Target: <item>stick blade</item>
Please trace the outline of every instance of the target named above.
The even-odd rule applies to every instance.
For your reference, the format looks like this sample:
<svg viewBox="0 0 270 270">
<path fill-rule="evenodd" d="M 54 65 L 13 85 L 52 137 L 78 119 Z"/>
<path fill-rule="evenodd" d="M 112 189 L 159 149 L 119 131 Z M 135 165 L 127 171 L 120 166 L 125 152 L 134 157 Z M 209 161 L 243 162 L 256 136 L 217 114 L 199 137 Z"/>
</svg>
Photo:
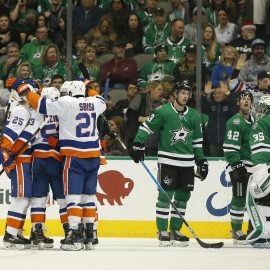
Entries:
<svg viewBox="0 0 270 270">
<path fill-rule="evenodd" d="M 223 247 L 224 246 L 224 242 L 210 243 L 206 243 L 200 240 L 201 239 L 196 239 L 201 247 L 206 248 L 213 248 L 218 249 Z"/>
</svg>

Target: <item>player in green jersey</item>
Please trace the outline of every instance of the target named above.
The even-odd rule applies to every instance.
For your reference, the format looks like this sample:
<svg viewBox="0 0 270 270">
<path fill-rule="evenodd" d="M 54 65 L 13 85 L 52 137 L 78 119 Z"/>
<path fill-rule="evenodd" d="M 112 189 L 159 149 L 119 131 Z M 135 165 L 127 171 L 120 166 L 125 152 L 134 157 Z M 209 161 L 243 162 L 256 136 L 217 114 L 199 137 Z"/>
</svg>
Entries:
<svg viewBox="0 0 270 270">
<path fill-rule="evenodd" d="M 249 175 L 248 170 L 252 168 L 251 155 L 251 151 L 249 143 L 249 138 L 254 119 L 251 114 L 250 115 L 253 102 L 253 95 L 248 91 L 242 91 L 237 100 L 237 104 L 239 107 L 239 112 L 230 118 L 227 122 L 226 127 L 226 131 L 223 145 L 225 158 L 229 165 L 228 169 L 232 185 L 232 197 L 230 209 L 231 223 L 233 242 L 235 244 L 245 244 L 246 235 L 243 234 L 242 229 L 245 207 L 246 192 L 248 183 Z"/>
<path fill-rule="evenodd" d="M 183 216 L 185 215 L 187 203 L 194 188 L 194 165 L 197 165 L 197 173 L 203 181 L 208 173 L 208 164 L 203 154 L 202 145 L 201 117 L 195 109 L 186 106 L 191 94 L 191 87 L 185 81 L 176 85 L 174 92 L 174 102 L 166 104 L 156 109 L 149 119 L 141 125 L 135 138 L 132 151 L 131 156 L 136 163 L 144 159 L 145 148 L 144 144 L 150 134 L 157 132 L 158 136 L 158 170 L 159 168 L 158 178 L 163 188 L 174 201 L 177 208 Z M 174 209 L 170 209 L 170 204 L 166 196 L 160 190 L 156 207 L 156 221 L 160 246 L 176 245 L 187 246 L 189 242 L 189 238 L 182 234 L 180 231 L 183 222 Z M 168 224 L 170 214 L 170 232 L 168 232 Z"/>
<path fill-rule="evenodd" d="M 250 179 L 247 194 L 247 198 L 246 203 L 249 216 L 252 224 L 253 230 L 248 234 L 247 239 L 255 247 L 265 247 L 270 248 L 270 174 L 269 176 L 270 168 L 270 102 L 270 96 L 262 96 L 259 100 L 257 108 L 256 116 L 258 120 L 253 127 L 250 138 L 250 142 L 252 154 L 253 168 L 253 174 Z"/>
</svg>

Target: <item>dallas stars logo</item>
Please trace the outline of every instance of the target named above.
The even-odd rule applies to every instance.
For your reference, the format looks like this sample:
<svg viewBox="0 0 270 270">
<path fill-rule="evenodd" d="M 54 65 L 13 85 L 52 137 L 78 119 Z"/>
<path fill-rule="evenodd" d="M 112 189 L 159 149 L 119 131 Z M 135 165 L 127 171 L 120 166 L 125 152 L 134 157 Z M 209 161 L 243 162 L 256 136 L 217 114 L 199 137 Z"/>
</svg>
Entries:
<svg viewBox="0 0 270 270">
<path fill-rule="evenodd" d="M 185 129 L 185 127 L 183 126 L 181 126 L 180 129 L 175 130 L 171 131 L 170 131 L 173 135 L 171 143 L 171 145 L 177 143 L 178 141 L 182 141 L 182 142 L 186 143 L 186 139 L 190 132 L 189 130 Z"/>
</svg>

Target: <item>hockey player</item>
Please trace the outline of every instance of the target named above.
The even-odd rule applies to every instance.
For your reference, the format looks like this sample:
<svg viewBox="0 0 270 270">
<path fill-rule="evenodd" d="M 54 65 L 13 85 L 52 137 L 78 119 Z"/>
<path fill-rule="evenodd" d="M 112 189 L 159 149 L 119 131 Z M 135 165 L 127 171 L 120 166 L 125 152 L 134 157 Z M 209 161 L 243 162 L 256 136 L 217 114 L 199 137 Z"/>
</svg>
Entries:
<svg viewBox="0 0 270 270">
<path fill-rule="evenodd" d="M 208 164 L 203 154 L 202 147 L 202 133 L 199 113 L 194 109 L 186 106 L 191 94 L 191 88 L 185 81 L 175 86 L 174 95 L 174 102 L 166 104 L 156 109 L 154 113 L 149 118 L 139 129 L 134 141 L 133 148 L 131 152 L 131 156 L 136 163 L 144 159 L 145 149 L 144 143 L 151 133 L 158 132 L 158 158 L 159 180 L 163 188 L 174 201 L 177 208 L 183 216 L 185 215 L 187 203 L 194 188 L 194 165 L 197 164 L 197 173 L 203 181 L 208 175 Z M 170 211 L 170 203 L 164 194 L 160 190 L 156 207 L 156 221 L 158 232 L 158 238 L 160 242 L 160 246 L 176 245 L 187 246 L 190 239 L 180 232 L 183 222 L 182 220 L 172 208 Z M 168 233 L 168 225 L 169 213 L 171 213 L 170 222 L 170 233 Z"/>
<path fill-rule="evenodd" d="M 26 213 L 30 203 L 32 185 L 31 176 L 31 151 L 30 147 L 23 148 L 25 142 L 32 138 L 33 133 L 37 130 L 41 123 L 36 120 L 35 111 L 30 109 L 30 105 L 25 101 L 24 101 L 17 95 L 18 104 L 10 109 L 10 116 L 8 122 L 3 131 L 3 139 L 1 144 L 1 148 L 8 152 L 10 156 L 2 165 L 11 181 L 11 203 L 8 212 L 5 235 L 3 239 L 5 248 L 12 248 L 21 249 L 26 247 L 30 247 L 30 241 L 21 235 L 26 216 Z M 15 92 L 13 96 L 17 96 Z M 30 89 L 33 90 L 33 89 L 30 85 Z"/>
<path fill-rule="evenodd" d="M 253 247 L 270 247 L 270 178 L 269 174 L 270 168 L 269 164 L 270 160 L 269 150 L 270 140 L 270 96 L 262 96 L 260 99 L 258 104 L 256 118 L 259 119 L 254 125 L 250 137 L 250 142 L 252 154 L 253 168 L 253 174 L 250 178 L 247 193 L 246 205 L 249 217 L 251 221 L 253 229 L 247 236 L 247 241 L 252 242 Z"/>
<path fill-rule="evenodd" d="M 64 193 L 62 178 L 62 158 L 59 152 L 59 148 L 57 145 L 58 141 L 59 125 L 57 116 L 51 116 L 43 115 L 43 119 L 49 118 L 47 123 L 38 135 L 37 138 L 33 144 L 32 163 L 32 175 L 33 181 L 32 188 L 31 211 L 31 220 L 32 224 L 31 241 L 34 246 L 38 245 L 40 249 L 53 247 L 53 240 L 45 236 L 44 233 L 45 213 L 46 209 L 47 195 L 51 186 L 54 201 L 55 199 L 60 207 L 59 212 L 61 221 L 66 237 L 69 229 L 66 203 Z M 60 91 L 54 87 L 46 87 L 41 91 L 41 96 L 54 100 L 60 97 Z"/>
<path fill-rule="evenodd" d="M 53 115 L 57 115 L 59 120 L 59 137 L 60 153 L 63 157 L 63 171 L 64 191 L 67 204 L 69 225 L 70 225 L 70 233 L 61 246 L 63 250 L 79 250 L 84 248 L 84 241 L 81 230 L 82 226 L 81 221 L 83 216 L 86 223 L 86 245 L 91 245 L 93 238 L 93 226 L 96 210 L 93 198 L 96 192 L 97 179 L 97 175 L 100 164 L 100 146 L 97 128 L 97 117 L 106 110 L 105 100 L 101 96 L 97 95 L 89 97 L 85 97 L 86 88 L 83 82 L 74 80 L 71 84 L 64 83 L 61 88 L 66 88 L 67 92 L 70 96 L 64 96 L 55 101 L 41 97 L 31 91 L 28 84 L 23 84 L 17 88 L 19 95 L 25 96 L 32 106 L 38 110 L 41 114 Z"/>
<path fill-rule="evenodd" d="M 227 121 L 225 137 L 223 146 L 225 158 L 229 165 L 229 172 L 232 185 L 232 192 L 233 194 L 231 202 L 230 212 L 233 243 L 236 244 L 245 244 L 246 235 L 243 234 L 242 229 L 242 225 L 244 216 L 246 193 L 249 176 L 248 170 L 252 167 L 251 156 L 251 151 L 249 143 L 249 138 L 254 119 L 251 113 L 253 98 L 252 94 L 248 91 L 241 91 L 238 97 L 237 104 L 239 107 L 239 112 Z"/>
</svg>

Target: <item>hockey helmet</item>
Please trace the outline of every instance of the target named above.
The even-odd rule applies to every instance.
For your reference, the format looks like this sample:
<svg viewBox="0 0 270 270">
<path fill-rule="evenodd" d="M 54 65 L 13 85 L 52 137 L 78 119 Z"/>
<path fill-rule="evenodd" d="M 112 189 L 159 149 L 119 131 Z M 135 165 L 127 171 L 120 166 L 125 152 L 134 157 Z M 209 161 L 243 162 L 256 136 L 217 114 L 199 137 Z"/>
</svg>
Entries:
<svg viewBox="0 0 270 270">
<path fill-rule="evenodd" d="M 178 91 L 186 90 L 184 91 L 189 91 L 190 93 L 190 98 L 192 94 L 192 88 L 187 80 L 185 80 L 181 82 L 177 82 L 174 86 L 174 87 L 173 91 L 178 94 L 180 92 Z"/>
<path fill-rule="evenodd" d="M 44 97 L 48 98 L 52 100 L 55 100 L 59 98 L 60 96 L 60 92 L 57 88 L 53 87 L 44 87 L 41 93 L 41 96 Z"/>
<path fill-rule="evenodd" d="M 68 95 L 73 97 L 82 96 L 84 97 L 85 95 L 86 90 L 85 85 L 82 81 L 68 81 L 64 82 L 60 89 L 60 93 L 62 97 L 63 96 Z"/>
<path fill-rule="evenodd" d="M 257 120 L 258 120 L 263 117 L 269 115 L 270 115 L 270 96 L 268 95 L 267 95 L 260 97 L 260 98 L 258 102 L 258 104 L 256 108 L 256 116 Z"/>
<path fill-rule="evenodd" d="M 253 95 L 250 91 L 246 90 L 242 91 L 241 91 L 238 96 L 237 99 L 238 103 L 243 97 L 250 97 L 252 105 L 254 101 Z"/>
</svg>

